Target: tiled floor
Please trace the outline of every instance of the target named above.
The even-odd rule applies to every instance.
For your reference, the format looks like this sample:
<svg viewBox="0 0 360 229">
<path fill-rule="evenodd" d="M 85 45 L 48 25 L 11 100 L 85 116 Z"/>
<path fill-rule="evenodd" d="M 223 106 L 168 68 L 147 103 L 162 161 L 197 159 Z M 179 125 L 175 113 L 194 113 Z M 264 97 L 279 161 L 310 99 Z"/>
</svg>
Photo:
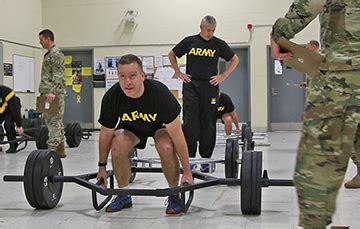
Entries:
<svg viewBox="0 0 360 229">
<path fill-rule="evenodd" d="M 276 187 L 262 188 L 262 212 L 260 216 L 245 216 L 241 214 L 240 205 L 240 187 L 219 186 L 196 190 L 193 202 L 188 213 L 182 216 L 172 217 L 165 216 L 165 198 L 155 197 L 133 197 L 133 207 L 117 213 L 107 213 L 102 210 L 98 212 L 93 209 L 91 199 L 91 191 L 73 183 L 68 183 L 64 185 L 63 195 L 57 207 L 51 210 L 35 210 L 27 203 L 21 183 L 6 183 L 0 180 L 0 228 L 138 228 L 220 228 L 224 229 L 233 228 L 257 229 L 261 228 L 272 229 L 281 229 L 298 228 L 298 214 L 296 194 L 293 187 Z M 299 139 L 299 132 L 270 132 L 267 141 L 271 143 L 271 147 L 256 147 L 263 152 L 263 168 L 268 170 L 270 178 L 292 178 L 295 161 L 297 144 Z M 89 140 L 83 140 L 79 148 L 67 149 L 68 157 L 63 160 L 64 171 L 65 175 L 76 175 L 97 172 L 98 150 L 97 134 Z M 335 225 L 349 225 L 353 228 L 360 228 L 359 214 L 360 210 L 360 190 L 347 190 L 342 188 L 339 196 L 336 214 L 333 219 Z M 0 173 L 1 177 L 6 174 L 22 174 L 27 156 L 36 147 L 31 142 L 26 150 L 13 155 L 9 155 L 2 152 L 0 156 Z M 138 174 L 132 188 L 166 188 L 165 178 L 160 174 Z M 148 157 L 156 157 L 155 148 L 149 143 L 148 149 L 139 152 L 141 158 Z M 215 149 L 214 158 L 223 158 L 225 145 L 220 143 Z M 216 172 L 212 175 L 220 177 L 224 177 L 224 165 L 218 164 Z M 355 168 L 351 163 L 345 179 L 350 179 L 355 173 Z"/>
</svg>

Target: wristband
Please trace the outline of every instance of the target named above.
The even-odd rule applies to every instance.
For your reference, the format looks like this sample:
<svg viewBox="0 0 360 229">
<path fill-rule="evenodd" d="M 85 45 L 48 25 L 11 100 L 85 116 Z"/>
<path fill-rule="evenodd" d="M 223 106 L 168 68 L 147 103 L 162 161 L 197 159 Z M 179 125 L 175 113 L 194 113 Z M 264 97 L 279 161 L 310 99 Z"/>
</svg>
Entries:
<svg viewBox="0 0 360 229">
<path fill-rule="evenodd" d="M 98 166 L 101 167 L 105 167 L 107 164 L 107 162 L 104 163 L 98 162 Z"/>
</svg>

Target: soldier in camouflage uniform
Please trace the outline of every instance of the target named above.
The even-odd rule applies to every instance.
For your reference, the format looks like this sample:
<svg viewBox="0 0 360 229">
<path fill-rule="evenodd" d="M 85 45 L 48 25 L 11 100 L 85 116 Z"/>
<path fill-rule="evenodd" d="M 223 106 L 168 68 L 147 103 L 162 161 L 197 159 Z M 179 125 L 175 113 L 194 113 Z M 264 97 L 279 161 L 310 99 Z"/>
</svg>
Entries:
<svg viewBox="0 0 360 229">
<path fill-rule="evenodd" d="M 66 92 L 65 78 L 64 67 L 64 56 L 60 49 L 55 45 L 54 38 L 54 34 L 50 30 L 46 29 L 39 33 L 39 38 L 41 46 L 49 51 L 44 55 L 41 74 L 41 79 L 39 87 L 39 91 L 42 96 L 46 96 L 49 103 L 53 102 L 55 98 L 59 98 L 59 112 L 54 115 L 44 114 L 45 122 L 49 130 L 49 138 L 47 142 L 48 148 L 57 152 L 61 158 L 67 157 L 64 148 L 64 129 L 63 120 L 65 103 L 64 102 L 64 96 Z"/>
<path fill-rule="evenodd" d="M 291 58 L 293 53 L 281 53 L 280 48 L 276 42 L 278 38 L 283 37 L 290 39 L 304 28 L 320 14 L 322 53 L 326 56 L 319 68 L 319 72 L 311 79 L 303 120 L 303 128 L 299 147 L 294 179 L 299 201 L 300 213 L 299 225 L 305 228 L 324 228 L 331 223 L 335 208 L 336 197 L 344 178 L 350 156 L 354 146 L 353 141 L 360 118 L 360 0 L 295 0 L 284 18 L 280 18 L 275 22 L 271 36 L 272 50 L 273 57 L 282 60 Z"/>
</svg>

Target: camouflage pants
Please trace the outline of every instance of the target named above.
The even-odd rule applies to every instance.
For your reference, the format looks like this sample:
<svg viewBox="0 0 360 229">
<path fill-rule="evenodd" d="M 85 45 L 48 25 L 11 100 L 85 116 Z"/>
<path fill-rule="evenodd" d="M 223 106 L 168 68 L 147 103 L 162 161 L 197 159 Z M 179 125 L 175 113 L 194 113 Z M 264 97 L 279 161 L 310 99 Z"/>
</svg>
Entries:
<svg viewBox="0 0 360 229">
<path fill-rule="evenodd" d="M 336 197 L 343 181 L 347 167 L 351 152 L 355 152 L 354 147 L 354 138 L 360 118 L 360 71 L 344 71 L 342 72 L 322 72 L 311 79 L 311 83 L 307 93 L 308 98 L 303 116 L 303 129 L 298 151 L 294 180 L 298 196 L 300 211 L 300 226 L 312 228 L 323 227 L 331 223 L 331 218 L 335 211 Z"/>
<path fill-rule="evenodd" d="M 49 138 L 47 142 L 49 149 L 53 149 L 56 150 L 57 146 L 62 142 L 64 142 L 64 128 L 63 121 L 65 105 L 64 98 L 63 96 L 59 96 L 59 104 L 60 108 L 58 113 L 54 115 L 44 114 L 44 119 L 47 126 L 49 130 Z"/>
<path fill-rule="evenodd" d="M 354 151 L 351 156 L 351 157 L 353 161 L 359 169 L 360 167 L 360 124 L 358 124 L 358 126 L 356 134 L 354 141 L 354 147 L 355 147 Z"/>
</svg>

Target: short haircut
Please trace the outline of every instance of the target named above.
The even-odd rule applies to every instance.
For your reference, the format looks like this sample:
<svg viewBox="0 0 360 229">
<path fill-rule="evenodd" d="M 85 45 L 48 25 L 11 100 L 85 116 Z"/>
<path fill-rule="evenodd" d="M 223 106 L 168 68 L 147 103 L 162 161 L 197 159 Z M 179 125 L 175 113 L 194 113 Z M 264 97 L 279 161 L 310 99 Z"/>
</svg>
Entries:
<svg viewBox="0 0 360 229">
<path fill-rule="evenodd" d="M 51 41 L 54 41 L 54 34 L 51 30 L 47 29 L 42 30 L 39 34 L 39 36 L 41 35 L 46 38 L 50 38 Z"/>
<path fill-rule="evenodd" d="M 216 26 L 217 22 L 216 24 L 216 20 L 215 17 L 211 16 L 212 15 L 208 15 L 204 17 L 201 21 L 201 25 L 209 24 L 210 25 Z"/>
<path fill-rule="evenodd" d="M 318 41 L 314 40 L 310 40 L 309 43 L 310 44 L 316 46 L 318 49 L 320 46 L 320 45 Z"/>
<path fill-rule="evenodd" d="M 124 65 L 128 64 L 135 63 L 139 66 L 140 71 L 143 71 L 142 60 L 141 62 L 140 58 L 135 55 L 131 54 L 127 54 L 127 55 L 122 56 L 117 64 L 117 69 L 119 66 L 120 65 Z"/>
</svg>

